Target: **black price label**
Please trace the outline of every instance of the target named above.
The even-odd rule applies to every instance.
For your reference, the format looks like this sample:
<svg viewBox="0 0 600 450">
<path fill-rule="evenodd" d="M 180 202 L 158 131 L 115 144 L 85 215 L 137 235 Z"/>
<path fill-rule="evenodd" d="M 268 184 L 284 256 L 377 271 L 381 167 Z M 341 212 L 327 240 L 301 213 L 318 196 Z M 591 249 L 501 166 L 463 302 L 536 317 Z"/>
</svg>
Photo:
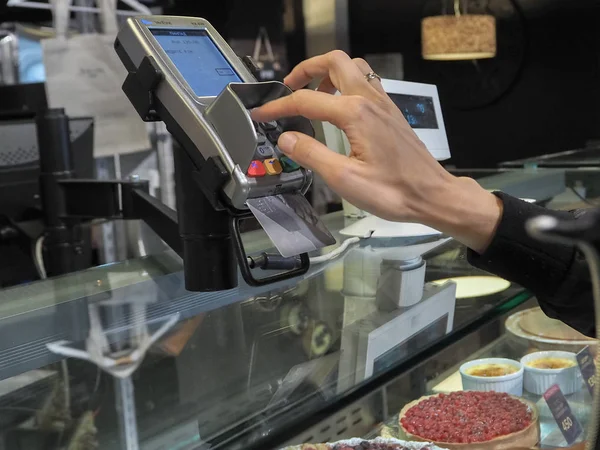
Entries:
<svg viewBox="0 0 600 450">
<path fill-rule="evenodd" d="M 579 367 L 584 381 L 592 397 L 594 393 L 594 389 L 596 378 L 596 368 L 593 356 L 588 345 L 576 355 L 576 356 Z"/>
<path fill-rule="evenodd" d="M 553 385 L 543 395 L 546 402 L 553 415 L 554 418 L 568 445 L 572 445 L 582 433 L 583 430 L 581 425 L 572 412 L 571 408 L 558 385 Z"/>
</svg>

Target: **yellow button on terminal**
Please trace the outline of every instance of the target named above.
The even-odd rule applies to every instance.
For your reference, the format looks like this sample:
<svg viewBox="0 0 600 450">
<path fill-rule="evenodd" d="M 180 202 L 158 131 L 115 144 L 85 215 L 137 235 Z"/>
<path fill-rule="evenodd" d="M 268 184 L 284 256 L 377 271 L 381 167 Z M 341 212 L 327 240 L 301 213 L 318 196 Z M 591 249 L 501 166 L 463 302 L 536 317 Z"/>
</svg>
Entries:
<svg viewBox="0 0 600 450">
<path fill-rule="evenodd" d="M 283 169 L 280 162 L 277 158 L 270 158 L 272 159 L 268 159 L 264 160 L 264 165 L 266 169 L 267 174 L 270 175 L 278 175 L 282 173 Z"/>
</svg>

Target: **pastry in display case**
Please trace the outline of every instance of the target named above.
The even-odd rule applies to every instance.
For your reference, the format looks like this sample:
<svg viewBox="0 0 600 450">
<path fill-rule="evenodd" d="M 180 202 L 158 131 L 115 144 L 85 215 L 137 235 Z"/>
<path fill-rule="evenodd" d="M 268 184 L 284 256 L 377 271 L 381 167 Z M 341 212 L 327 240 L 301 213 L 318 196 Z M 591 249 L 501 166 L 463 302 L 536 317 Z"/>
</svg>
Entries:
<svg viewBox="0 0 600 450">
<path fill-rule="evenodd" d="M 409 442 L 391 438 L 380 438 L 372 440 L 366 440 L 357 438 L 340 441 L 332 443 L 318 444 L 305 444 L 297 446 L 288 447 L 282 450 L 447 450 L 430 443 L 416 442 Z"/>
<path fill-rule="evenodd" d="M 535 405 L 524 399 L 503 393 L 493 392 L 465 391 L 423 397 L 406 405 L 400 413 L 399 422 L 401 431 L 411 440 L 433 442 L 437 445 L 452 450 L 502 450 L 517 447 L 533 447 L 539 442 L 540 436 L 538 413 Z"/>
<path fill-rule="evenodd" d="M 521 364 L 517 361 L 505 358 L 486 358 L 468 362 L 462 365 L 459 370 L 462 380 L 462 388 L 469 391 L 488 391 L 503 392 L 514 395 L 521 396 L 523 389 L 523 382 L 524 370 Z"/>
<path fill-rule="evenodd" d="M 533 394 L 542 395 L 555 384 L 559 386 L 564 395 L 569 395 L 575 393 L 582 389 L 583 385 L 581 373 L 577 363 L 576 354 L 571 352 L 557 351 L 542 351 L 528 354 L 520 360 L 524 368 L 524 386 L 525 390 Z"/>
</svg>

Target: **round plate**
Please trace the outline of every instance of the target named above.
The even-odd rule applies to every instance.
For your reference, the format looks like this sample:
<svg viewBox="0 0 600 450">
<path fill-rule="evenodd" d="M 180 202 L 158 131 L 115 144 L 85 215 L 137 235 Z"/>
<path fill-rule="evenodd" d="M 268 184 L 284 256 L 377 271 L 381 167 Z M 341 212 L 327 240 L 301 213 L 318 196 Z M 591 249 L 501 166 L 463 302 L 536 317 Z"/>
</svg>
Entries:
<svg viewBox="0 0 600 450">
<path fill-rule="evenodd" d="M 449 281 L 453 281 L 457 284 L 456 299 L 467 299 L 487 296 L 499 293 L 509 288 L 511 284 L 510 282 L 498 277 L 488 276 L 463 276 L 432 281 L 433 283 L 441 285 Z"/>
<path fill-rule="evenodd" d="M 508 317 L 505 323 L 506 330 L 518 337 L 528 340 L 541 343 L 556 344 L 579 346 L 594 344 L 597 340 L 587 337 L 559 321 L 547 317 L 539 307 L 536 307 L 518 312 Z M 560 332 L 563 337 L 558 337 Z"/>
</svg>

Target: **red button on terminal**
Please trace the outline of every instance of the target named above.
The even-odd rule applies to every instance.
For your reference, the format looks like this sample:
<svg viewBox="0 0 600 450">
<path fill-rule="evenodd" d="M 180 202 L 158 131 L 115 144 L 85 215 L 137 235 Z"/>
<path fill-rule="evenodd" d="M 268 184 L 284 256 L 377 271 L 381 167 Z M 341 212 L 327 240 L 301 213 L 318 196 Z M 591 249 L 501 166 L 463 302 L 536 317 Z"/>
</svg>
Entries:
<svg viewBox="0 0 600 450">
<path fill-rule="evenodd" d="M 252 161 L 247 172 L 248 176 L 253 177 L 264 177 L 266 174 L 266 170 L 262 162 L 257 160 L 253 160 L 255 161 Z"/>
</svg>

